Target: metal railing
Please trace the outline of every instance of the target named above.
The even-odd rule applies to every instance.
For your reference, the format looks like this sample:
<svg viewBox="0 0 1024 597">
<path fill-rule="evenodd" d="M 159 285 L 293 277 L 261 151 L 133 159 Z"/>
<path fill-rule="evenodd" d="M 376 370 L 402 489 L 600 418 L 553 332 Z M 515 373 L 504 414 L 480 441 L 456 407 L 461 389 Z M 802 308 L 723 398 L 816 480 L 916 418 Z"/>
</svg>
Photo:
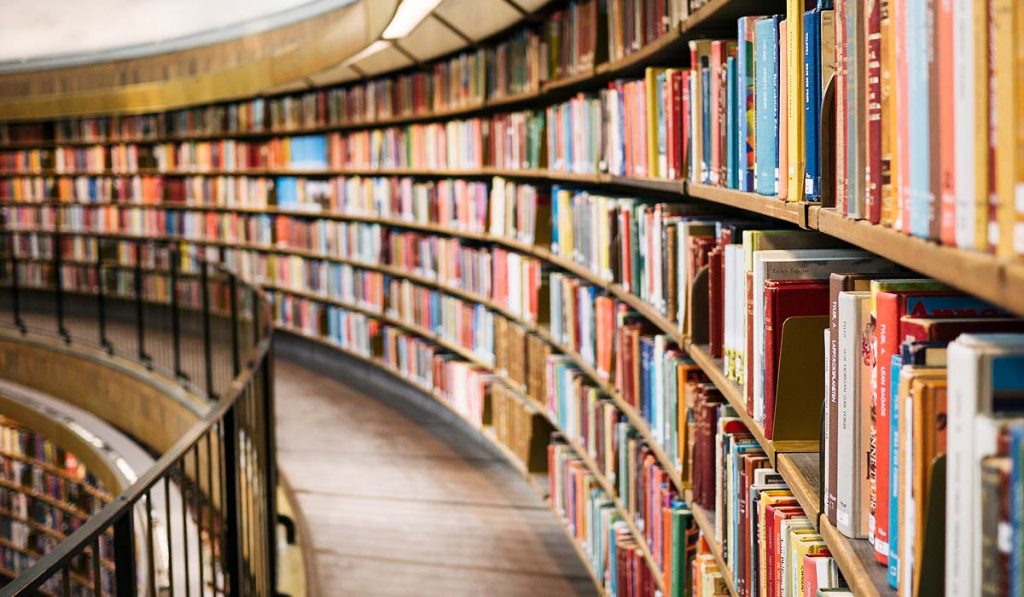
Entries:
<svg viewBox="0 0 1024 597">
<path fill-rule="evenodd" d="M 18 334 L 47 337 L 73 348 L 104 352 L 116 359 L 125 359 L 176 380 L 187 390 L 208 398 L 209 410 L 138 479 L 52 550 L 1 590 L 0 595 L 138 595 L 273 595 L 275 591 L 276 490 L 271 311 L 263 293 L 220 266 L 191 252 L 155 243 L 96 239 L 90 244 L 70 243 L 57 232 L 2 232 L 0 238 L 0 325 Z"/>
</svg>

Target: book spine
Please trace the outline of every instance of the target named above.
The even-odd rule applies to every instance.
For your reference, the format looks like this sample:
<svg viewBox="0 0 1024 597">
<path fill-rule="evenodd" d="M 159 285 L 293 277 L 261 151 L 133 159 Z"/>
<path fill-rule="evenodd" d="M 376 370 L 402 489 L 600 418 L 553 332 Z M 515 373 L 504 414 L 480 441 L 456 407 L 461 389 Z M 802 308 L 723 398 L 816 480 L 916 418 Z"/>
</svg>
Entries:
<svg viewBox="0 0 1024 597">
<path fill-rule="evenodd" d="M 865 53 L 864 24 L 863 12 L 865 7 L 862 2 L 851 1 L 847 3 L 847 85 L 848 115 L 846 123 L 847 151 L 847 177 L 848 185 L 846 215 L 852 218 L 861 219 L 865 217 L 864 200 L 864 177 L 863 173 L 864 151 L 864 124 L 866 114 Z"/>
<path fill-rule="evenodd" d="M 805 124 L 803 82 L 801 75 L 804 68 L 803 44 L 804 40 L 803 24 L 804 2 L 800 0 L 787 0 L 787 71 L 788 75 L 787 132 L 788 171 L 786 177 L 788 188 L 787 202 L 801 201 L 804 196 L 805 159 L 804 150 L 804 128 Z"/>
<path fill-rule="evenodd" d="M 894 122 L 895 104 L 894 78 L 896 70 L 895 61 L 895 21 L 892 17 L 894 0 L 879 0 L 880 24 L 881 119 L 880 131 L 881 139 L 881 180 L 880 199 L 881 203 L 880 224 L 892 227 L 897 218 L 896 193 L 894 189 L 893 156 L 895 144 Z"/>
<path fill-rule="evenodd" d="M 900 567 L 899 544 L 900 515 L 901 511 L 899 497 L 901 482 L 900 477 L 902 472 L 900 468 L 900 435 L 901 431 L 899 390 L 900 380 L 901 356 L 895 353 L 891 358 L 889 371 L 890 379 L 890 398 L 889 402 L 891 411 L 890 424 L 889 475 L 889 493 L 887 498 L 889 505 L 889 558 L 887 566 L 887 580 L 890 587 L 896 589 L 898 585 L 898 580 Z"/>
<path fill-rule="evenodd" d="M 847 207 L 847 153 L 848 149 L 847 128 L 848 109 L 847 72 L 848 67 L 847 16 L 847 0 L 835 0 L 835 49 L 834 54 L 836 78 L 835 91 L 836 110 L 834 143 L 835 147 L 835 160 L 834 207 L 839 214 L 845 214 Z"/>
<path fill-rule="evenodd" d="M 740 191 L 749 192 L 754 191 L 755 154 L 755 116 L 754 27 L 755 21 L 753 17 L 744 16 L 738 20 L 737 81 L 737 142 L 739 154 L 739 174 L 738 187 Z"/>
<path fill-rule="evenodd" d="M 930 42 L 928 0 L 906 0 L 906 26 L 907 96 L 909 121 L 907 126 L 909 143 L 908 151 L 909 173 L 908 195 L 903 200 L 909 203 L 910 222 L 909 229 L 911 234 L 924 238 L 929 237 L 932 206 L 930 167 L 931 163 L 930 126 L 929 120 L 930 104 L 929 82 L 930 56 Z"/>
<path fill-rule="evenodd" d="M 736 100 L 737 96 L 736 57 L 728 57 L 726 67 L 726 130 L 725 134 L 726 144 L 726 175 L 725 186 L 734 189 L 738 188 L 738 168 L 739 162 L 737 138 L 738 113 Z"/>
<path fill-rule="evenodd" d="M 756 96 L 756 130 L 755 134 L 756 150 L 756 191 L 763 195 L 775 195 L 775 153 L 776 149 L 775 132 L 777 128 L 774 116 L 777 103 L 774 99 L 777 86 L 777 60 L 775 52 L 775 41 L 777 34 L 777 22 L 773 19 L 765 19 L 756 23 L 756 58 L 755 62 L 756 74 L 755 80 Z"/>
<path fill-rule="evenodd" d="M 1021 102 L 1024 98 L 1019 90 L 1024 83 L 1019 79 L 1024 63 L 1024 56 L 1020 56 L 1024 42 L 1020 38 L 1019 20 L 1024 9 L 1015 0 L 993 0 L 991 4 L 993 36 L 995 97 L 992 113 L 996 123 L 996 143 L 999 148 L 996 155 L 996 180 L 998 243 L 996 247 L 998 255 L 1003 258 L 1024 254 L 1024 170 L 1021 166 L 1024 160 L 1020 153 L 1024 147 L 1024 138 Z"/>
<path fill-rule="evenodd" d="M 953 34 L 954 54 L 953 82 L 954 88 L 953 104 L 954 110 L 955 167 L 957 174 L 955 182 L 956 194 L 956 207 L 955 230 L 956 246 L 968 249 L 981 249 L 978 243 L 980 222 L 977 200 L 981 195 L 979 178 L 985 178 L 985 170 L 976 169 L 976 156 L 979 132 L 984 128 L 987 117 L 983 120 L 981 115 L 985 112 L 983 98 L 978 85 L 982 83 L 978 72 L 980 58 L 977 53 L 983 51 L 983 43 L 977 39 L 976 12 L 982 0 L 953 0 L 954 30 Z"/>
<path fill-rule="evenodd" d="M 866 219 L 877 225 L 881 219 L 881 158 L 882 154 L 881 143 L 881 114 L 882 110 L 881 97 L 881 29 L 880 0 L 868 0 L 864 9 L 866 54 L 865 73 L 866 102 L 865 149 L 866 162 L 864 166 Z"/>
<path fill-rule="evenodd" d="M 954 81 L 959 59 L 955 54 L 954 23 L 954 0 L 939 0 L 936 15 L 935 59 L 937 70 L 937 125 L 932 128 L 939 133 L 938 152 L 939 170 L 937 191 L 939 195 L 940 212 L 938 238 L 943 245 L 956 246 L 956 179 L 958 175 L 956 167 L 957 156 L 956 133 L 959 119 L 955 111 L 955 103 L 957 94 Z"/>
<path fill-rule="evenodd" d="M 778 33 L 776 37 L 774 54 L 778 61 L 778 79 L 776 105 L 778 120 L 778 137 L 773 144 L 775 151 L 775 170 L 774 175 L 776 192 L 780 200 L 788 200 L 788 184 L 786 179 L 788 171 L 788 91 L 789 81 L 788 58 L 786 53 L 788 34 L 787 20 L 779 21 Z"/>
<path fill-rule="evenodd" d="M 816 9 L 804 14 L 804 67 L 803 71 L 804 103 L 804 145 L 805 159 L 804 200 L 815 201 L 820 198 L 820 154 L 819 147 L 821 92 L 820 82 L 821 78 L 821 38 L 822 12 Z"/>
<path fill-rule="evenodd" d="M 910 175 L 911 163 L 909 130 L 910 124 L 910 105 L 911 99 L 908 89 L 910 77 L 908 71 L 908 3 L 912 0 L 890 0 L 891 18 L 893 22 L 893 41 L 896 58 L 895 77 L 895 104 L 894 121 L 896 140 L 895 155 L 890 166 L 891 175 L 894 187 L 896 215 L 894 228 L 910 235 L 911 211 Z"/>
<path fill-rule="evenodd" d="M 897 295 L 883 293 L 873 297 L 874 307 L 875 330 L 874 341 L 877 360 L 875 365 L 873 395 L 874 408 L 873 427 L 875 462 L 872 496 L 874 525 L 873 542 L 875 558 L 880 564 L 887 565 L 889 554 L 889 470 L 891 411 L 889 387 L 890 383 L 889 369 L 891 358 L 898 346 L 896 339 L 899 319 Z"/>
</svg>

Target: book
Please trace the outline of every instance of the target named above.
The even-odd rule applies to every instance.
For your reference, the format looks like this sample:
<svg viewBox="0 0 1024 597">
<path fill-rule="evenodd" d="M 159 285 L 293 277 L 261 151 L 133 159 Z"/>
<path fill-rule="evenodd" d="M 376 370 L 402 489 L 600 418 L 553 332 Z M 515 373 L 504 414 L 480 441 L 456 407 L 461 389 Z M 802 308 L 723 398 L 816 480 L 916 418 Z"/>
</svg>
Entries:
<svg viewBox="0 0 1024 597">
<path fill-rule="evenodd" d="M 788 80 L 787 85 L 787 153 L 788 171 L 786 175 L 788 190 L 787 201 L 799 201 L 804 195 L 805 158 L 803 141 L 805 133 L 804 98 L 803 81 L 799 74 L 804 72 L 804 28 L 803 23 L 804 3 L 800 0 L 787 0 L 787 36 L 786 44 Z"/>
<path fill-rule="evenodd" d="M 776 195 L 776 171 L 778 158 L 774 131 L 778 129 L 777 97 L 778 65 L 776 49 L 776 42 L 778 38 L 779 16 L 771 16 L 755 23 L 755 113 L 756 121 L 755 140 L 756 144 L 755 159 L 755 188 L 758 193 L 765 195 Z"/>
</svg>

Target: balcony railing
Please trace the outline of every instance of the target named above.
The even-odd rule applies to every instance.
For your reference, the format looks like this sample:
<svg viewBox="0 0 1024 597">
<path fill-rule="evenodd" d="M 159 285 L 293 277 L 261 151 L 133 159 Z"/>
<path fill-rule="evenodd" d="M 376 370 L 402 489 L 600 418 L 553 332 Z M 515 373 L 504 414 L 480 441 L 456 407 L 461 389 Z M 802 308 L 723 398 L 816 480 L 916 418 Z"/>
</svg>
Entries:
<svg viewBox="0 0 1024 597">
<path fill-rule="evenodd" d="M 127 360 L 175 382 L 184 389 L 207 399 L 205 414 L 137 480 L 56 547 L 1 590 L 0 595 L 121 595 L 198 594 L 273 595 L 275 586 L 275 471 L 271 309 L 262 291 L 194 253 L 155 243 L 95 240 L 91 245 L 75 244 L 53 233 L 3 233 L 0 244 L 0 326 L 6 333 L 41 339 L 112 360 Z M 112 556 L 113 571 L 100 562 Z"/>
</svg>

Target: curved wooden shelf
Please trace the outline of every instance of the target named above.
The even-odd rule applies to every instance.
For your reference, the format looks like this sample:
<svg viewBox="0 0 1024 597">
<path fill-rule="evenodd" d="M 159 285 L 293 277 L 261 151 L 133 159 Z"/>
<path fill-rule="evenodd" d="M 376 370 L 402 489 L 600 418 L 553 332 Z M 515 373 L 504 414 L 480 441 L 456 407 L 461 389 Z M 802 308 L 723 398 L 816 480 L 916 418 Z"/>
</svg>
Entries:
<svg viewBox="0 0 1024 597">
<path fill-rule="evenodd" d="M 680 180 L 645 179 L 604 174 L 573 174 L 540 169 L 511 170 L 489 167 L 473 169 L 394 169 L 351 168 L 304 171 L 283 169 L 221 170 L 161 172 L 147 168 L 133 173 L 80 173 L 84 176 L 162 175 L 167 176 L 408 176 L 428 178 L 485 178 L 493 176 L 555 184 L 608 186 L 638 193 L 658 193 L 671 199 L 696 198 L 824 233 L 979 296 L 1024 316 L 1024 264 L 996 259 L 993 255 L 943 246 L 870 223 L 850 219 L 817 204 L 782 201 L 778 198 Z M 368 215 L 252 207 L 196 206 L 172 203 L 69 203 L 56 201 L 54 205 L 74 205 L 270 214 L 372 223 L 489 243 L 533 256 L 602 289 L 635 310 L 687 352 L 738 413 L 821 532 L 852 589 L 859 595 L 892 595 L 885 582 L 885 569 L 875 563 L 866 541 L 847 539 L 820 517 L 820 480 L 809 472 L 817 455 L 789 453 L 765 439 L 760 425 L 748 414 L 742 388 L 724 376 L 720 361 L 712 358 L 705 347 L 683 336 L 675 324 L 637 296 L 549 249 L 479 232 L 454 230 L 437 224 Z M 112 145 L 127 143 L 150 144 L 210 139 L 255 139 L 392 126 L 469 116 L 499 109 L 508 110 L 564 99 L 579 90 L 592 89 L 617 76 L 633 74 L 664 59 L 679 63 L 688 39 L 730 31 L 734 36 L 736 16 L 780 11 L 785 3 L 778 0 L 711 0 L 677 27 L 639 51 L 565 79 L 547 82 L 532 92 L 496 98 L 450 110 L 291 130 L 232 132 L 96 141 L 48 141 L 43 143 L 9 144 L 5 148 Z M 552 337 L 542 326 L 523 320 L 488 299 L 394 267 L 317 254 L 310 250 L 171 236 L 172 241 L 211 246 L 231 247 L 334 261 L 403 278 L 485 306 L 539 336 L 555 350 L 568 356 L 613 402 L 638 431 L 681 493 L 688 489 L 641 416 L 595 369 L 586 364 L 581 356 Z M 474 353 L 440 338 L 428 330 L 318 294 L 277 287 L 271 283 L 268 288 L 358 311 L 422 337 L 470 361 L 489 368 Z M 733 581 L 714 537 L 713 514 L 694 505 L 694 517 L 705 534 L 734 596 Z M 306 337 L 358 357 L 414 384 L 379 361 L 357 355 L 331 342 L 301 334 Z M 123 233 L 68 232 L 62 234 L 147 240 L 152 236 Z M 0 176 L 74 176 L 78 173 L 4 173 Z M 0 205 L 47 205 L 51 202 L 0 200 Z M 586 462 L 590 459 L 569 441 L 569 445 Z M 639 544 L 647 546 L 630 517 Z M 539 409 L 556 428 L 554 417 Z M 499 374 L 500 383 L 515 385 Z"/>
</svg>

